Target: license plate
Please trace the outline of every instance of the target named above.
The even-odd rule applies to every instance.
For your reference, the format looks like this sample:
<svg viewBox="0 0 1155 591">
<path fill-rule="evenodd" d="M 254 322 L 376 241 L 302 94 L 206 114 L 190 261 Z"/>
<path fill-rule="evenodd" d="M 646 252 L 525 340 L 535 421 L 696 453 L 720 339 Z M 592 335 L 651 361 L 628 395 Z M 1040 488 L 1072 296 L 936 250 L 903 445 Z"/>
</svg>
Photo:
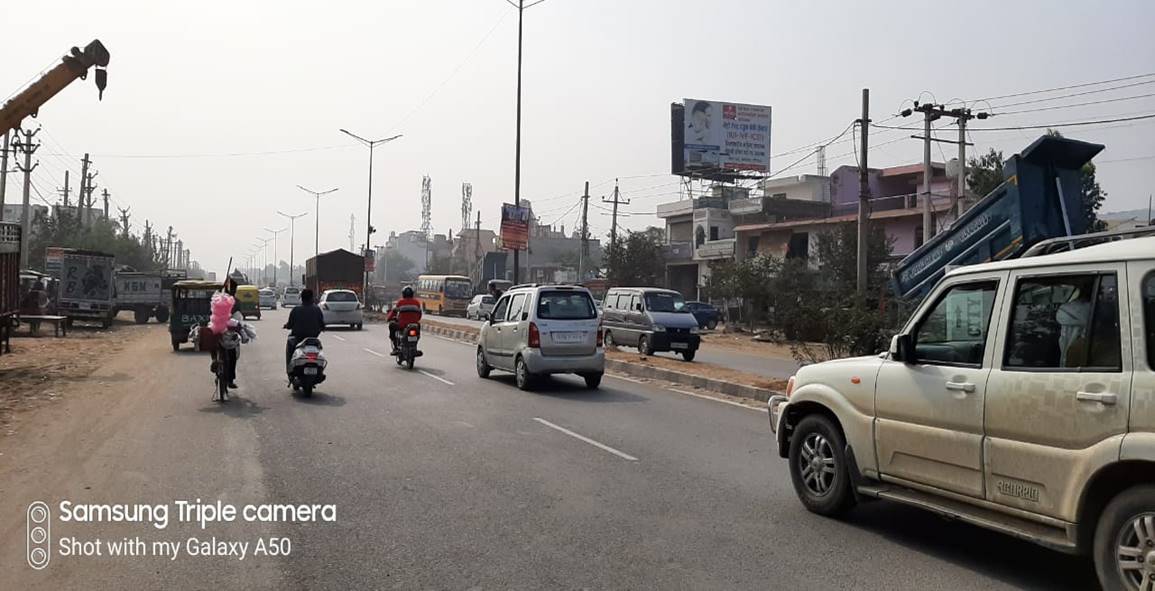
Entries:
<svg viewBox="0 0 1155 591">
<path fill-rule="evenodd" d="M 689 347 L 688 343 L 681 343 L 675 342 L 670 344 L 671 349 L 679 350 L 688 349 Z"/>
<path fill-rule="evenodd" d="M 91 303 L 82 302 L 78 304 L 78 308 L 82 310 L 90 310 L 91 308 Z"/>
<path fill-rule="evenodd" d="M 318 370 L 318 368 L 314 367 L 305 367 L 307 368 L 303 368 L 303 374 L 306 375 L 316 375 Z"/>
<path fill-rule="evenodd" d="M 565 344 L 576 343 L 581 343 L 584 339 L 585 333 L 581 332 L 552 332 L 552 338 L 555 343 Z"/>
</svg>

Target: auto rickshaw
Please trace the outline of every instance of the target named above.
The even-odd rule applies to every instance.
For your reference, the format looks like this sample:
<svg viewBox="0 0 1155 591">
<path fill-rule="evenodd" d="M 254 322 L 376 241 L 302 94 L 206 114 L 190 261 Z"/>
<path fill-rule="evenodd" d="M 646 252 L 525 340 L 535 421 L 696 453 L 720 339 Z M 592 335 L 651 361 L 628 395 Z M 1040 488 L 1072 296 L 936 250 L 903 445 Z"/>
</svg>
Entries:
<svg viewBox="0 0 1155 591">
<path fill-rule="evenodd" d="M 261 315 L 259 289 L 256 285 L 238 285 L 236 292 L 235 297 L 238 304 L 238 308 L 243 317 L 247 318 L 251 316 L 260 319 Z"/>
<path fill-rule="evenodd" d="M 169 319 L 169 329 L 173 351 L 178 351 L 181 344 L 188 341 L 190 332 L 193 327 L 209 321 L 211 314 L 211 299 L 214 293 L 219 292 L 222 288 L 222 283 L 196 280 L 183 280 L 174 282 L 171 288 L 171 315 Z"/>
</svg>

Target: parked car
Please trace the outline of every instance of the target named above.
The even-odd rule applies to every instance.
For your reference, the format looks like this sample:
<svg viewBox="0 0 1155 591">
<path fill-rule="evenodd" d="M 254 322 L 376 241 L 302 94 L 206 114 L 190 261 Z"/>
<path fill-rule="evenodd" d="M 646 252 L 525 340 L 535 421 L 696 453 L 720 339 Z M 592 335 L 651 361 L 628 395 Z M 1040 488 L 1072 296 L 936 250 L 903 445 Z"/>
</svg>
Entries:
<svg viewBox="0 0 1155 591">
<path fill-rule="evenodd" d="M 860 499 L 880 498 L 901 502 L 1068 552 L 1090 555 L 1105 589 L 1141 589 L 1155 576 L 1155 316 L 1155 237 L 1126 239 L 1055 254 L 965 266 L 947 273 L 933 288 L 883 354 L 806 366 L 787 382 L 786 394 L 769 400 L 771 428 L 776 435 L 779 455 L 786 459 L 798 498 L 807 509 L 826 516 L 844 513 Z"/>
<path fill-rule="evenodd" d="M 673 351 L 682 355 L 684 361 L 692 361 L 700 344 L 699 324 L 685 304 L 683 297 L 676 291 L 658 288 L 645 287 L 641 288 L 613 288 L 608 291 L 603 302 L 602 313 L 606 345 L 636 346 L 643 354 L 649 355 L 661 351 Z"/>
<path fill-rule="evenodd" d="M 325 290 L 321 295 L 318 304 L 322 311 L 324 321 L 326 326 L 345 324 L 360 331 L 363 326 L 363 310 L 357 295 L 354 291 L 342 289 Z"/>
<path fill-rule="evenodd" d="M 285 307 L 294 306 L 294 307 L 300 305 L 301 301 L 300 296 L 301 288 L 289 286 L 284 288 L 281 299 L 281 305 Z"/>
<path fill-rule="evenodd" d="M 277 295 L 274 289 L 267 287 L 259 290 L 259 306 L 262 308 L 267 308 L 271 310 L 277 310 Z"/>
<path fill-rule="evenodd" d="M 570 373 L 583 377 L 588 388 L 597 389 L 604 374 L 605 362 L 602 335 L 597 312 L 588 290 L 580 286 L 531 284 L 511 288 L 499 298 L 488 321 L 481 327 L 476 354 L 476 369 L 480 377 L 487 378 L 494 369 L 514 372 L 518 388 L 525 390 L 532 388 L 538 377 L 549 374 Z"/>
<path fill-rule="evenodd" d="M 685 302 L 685 306 L 697 320 L 699 328 L 706 328 L 712 330 L 716 328 L 719 320 L 720 315 L 718 309 L 711 304 L 697 301 Z"/>
<path fill-rule="evenodd" d="M 467 306 L 465 314 L 467 319 L 482 319 L 493 310 L 495 300 L 492 295 L 484 294 L 480 294 L 473 297 Z"/>
</svg>

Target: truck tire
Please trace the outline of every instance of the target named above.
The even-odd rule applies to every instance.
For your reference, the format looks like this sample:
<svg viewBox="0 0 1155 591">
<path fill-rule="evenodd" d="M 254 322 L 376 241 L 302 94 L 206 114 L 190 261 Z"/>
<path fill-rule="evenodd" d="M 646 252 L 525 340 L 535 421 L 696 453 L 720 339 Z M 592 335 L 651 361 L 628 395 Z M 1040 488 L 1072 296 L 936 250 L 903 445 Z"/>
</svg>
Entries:
<svg viewBox="0 0 1155 591">
<path fill-rule="evenodd" d="M 144 324 L 148 322 L 150 316 L 150 312 L 147 308 L 139 307 L 133 310 L 135 324 Z"/>
<path fill-rule="evenodd" d="M 812 414 L 803 418 L 795 429 L 791 439 L 788 457 L 790 475 L 797 495 L 804 506 L 812 512 L 826 516 L 838 516 L 852 508 L 855 501 L 845 456 L 845 442 L 841 431 L 826 415 Z"/>
<path fill-rule="evenodd" d="M 1151 534 L 1155 527 L 1155 485 L 1139 485 L 1125 490 L 1112 499 L 1099 517 L 1093 541 L 1093 560 L 1098 578 L 1105 591 L 1119 591 L 1144 588 L 1142 582 L 1155 576 L 1155 571 L 1147 557 L 1155 548 L 1155 535 Z M 1126 556 L 1121 560 L 1120 554 L 1132 555 L 1129 561 Z"/>
<path fill-rule="evenodd" d="M 171 345 L 174 352 L 179 352 L 180 348 L 180 343 L 175 337 L 171 337 Z"/>
<path fill-rule="evenodd" d="M 157 322 L 162 324 L 167 322 L 169 318 L 169 309 L 165 306 L 159 306 L 155 309 L 154 314 Z"/>
<path fill-rule="evenodd" d="M 111 316 L 101 318 L 101 325 L 102 329 L 107 329 L 111 327 L 113 320 Z"/>
</svg>

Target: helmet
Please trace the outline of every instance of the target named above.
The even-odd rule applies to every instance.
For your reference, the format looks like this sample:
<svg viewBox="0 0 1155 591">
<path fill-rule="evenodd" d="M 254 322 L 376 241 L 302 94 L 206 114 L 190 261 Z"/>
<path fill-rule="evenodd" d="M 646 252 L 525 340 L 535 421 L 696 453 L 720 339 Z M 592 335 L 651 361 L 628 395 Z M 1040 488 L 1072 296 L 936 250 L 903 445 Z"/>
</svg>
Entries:
<svg viewBox="0 0 1155 591">
<path fill-rule="evenodd" d="M 405 286 L 402 291 L 402 298 L 412 298 L 414 294 L 413 290 L 410 286 Z"/>
</svg>

